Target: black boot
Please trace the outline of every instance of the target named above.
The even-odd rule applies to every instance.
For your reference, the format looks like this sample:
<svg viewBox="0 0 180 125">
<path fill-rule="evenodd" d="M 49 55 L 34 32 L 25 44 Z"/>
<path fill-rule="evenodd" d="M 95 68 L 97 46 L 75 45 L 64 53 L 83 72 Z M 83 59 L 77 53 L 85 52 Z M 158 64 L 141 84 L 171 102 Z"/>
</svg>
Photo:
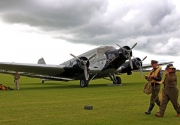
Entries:
<svg viewBox="0 0 180 125">
<path fill-rule="evenodd" d="M 149 113 L 150 115 L 153 108 L 154 108 L 154 104 L 150 104 L 149 108 L 147 109 L 149 110 L 144 113 L 148 115 L 149 115 Z"/>
</svg>

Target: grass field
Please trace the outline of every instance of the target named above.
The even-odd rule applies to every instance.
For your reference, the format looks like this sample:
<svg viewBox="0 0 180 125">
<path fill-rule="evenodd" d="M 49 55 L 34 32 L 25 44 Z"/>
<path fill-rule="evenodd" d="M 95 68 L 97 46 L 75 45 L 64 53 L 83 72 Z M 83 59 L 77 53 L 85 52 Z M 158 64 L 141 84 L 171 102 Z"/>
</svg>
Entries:
<svg viewBox="0 0 180 125">
<path fill-rule="evenodd" d="M 158 118 L 154 116 L 158 109 L 157 105 L 153 110 L 151 115 L 145 115 L 144 113 L 147 109 L 149 105 L 149 95 L 144 94 L 142 90 L 146 81 L 140 75 L 138 72 L 134 72 L 130 77 L 125 74 L 121 76 L 123 82 L 123 86 L 107 86 L 107 84 L 111 84 L 111 81 L 100 79 L 91 81 L 88 88 L 80 88 L 79 81 L 69 82 L 46 81 L 43 85 L 40 79 L 34 79 L 25 77 L 21 77 L 20 82 L 20 90 L 16 90 L 0 91 L 0 107 L 1 105 L 0 114 L 0 125 L 61 125 L 59 124 L 66 125 L 156 125 L 165 125 L 180 124 L 180 117 L 175 117 L 176 113 L 173 108 L 172 104 L 169 101 L 165 114 L 164 118 Z M 0 83 L 10 87 L 14 88 L 13 77 L 9 75 L 0 74 Z M 85 110 L 84 107 L 86 105 L 93 105 L 93 110 Z M 178 71 L 178 80 L 180 80 L 180 74 Z M 179 87 L 180 89 L 180 82 Z"/>
</svg>

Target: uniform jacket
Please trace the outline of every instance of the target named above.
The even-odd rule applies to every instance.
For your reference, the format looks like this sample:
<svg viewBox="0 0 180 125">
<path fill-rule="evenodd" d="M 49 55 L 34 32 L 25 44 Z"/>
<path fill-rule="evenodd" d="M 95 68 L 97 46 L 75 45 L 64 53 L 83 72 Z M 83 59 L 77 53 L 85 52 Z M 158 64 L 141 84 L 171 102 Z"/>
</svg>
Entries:
<svg viewBox="0 0 180 125">
<path fill-rule="evenodd" d="M 165 79 L 163 83 L 164 83 L 165 87 L 175 87 L 177 84 L 177 76 L 175 72 L 171 72 L 173 73 L 169 73 L 165 75 Z"/>
<path fill-rule="evenodd" d="M 148 76 L 153 75 L 153 78 L 151 79 L 148 80 L 153 83 L 157 83 L 161 81 L 162 77 L 161 71 L 162 67 L 160 66 L 159 65 L 156 69 L 152 69 L 149 74 Z"/>
<path fill-rule="evenodd" d="M 15 74 L 14 77 L 15 80 L 17 80 L 21 77 L 20 76 L 19 74 Z"/>
</svg>

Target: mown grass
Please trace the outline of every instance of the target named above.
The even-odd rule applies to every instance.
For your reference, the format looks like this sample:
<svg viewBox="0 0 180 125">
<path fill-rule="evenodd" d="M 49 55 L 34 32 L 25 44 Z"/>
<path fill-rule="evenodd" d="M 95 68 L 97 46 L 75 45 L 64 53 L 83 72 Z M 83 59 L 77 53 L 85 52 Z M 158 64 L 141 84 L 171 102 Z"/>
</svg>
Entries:
<svg viewBox="0 0 180 125">
<path fill-rule="evenodd" d="M 180 124 L 180 117 L 175 117 L 176 113 L 173 108 L 172 104 L 169 101 L 165 114 L 164 118 L 158 118 L 154 116 L 154 115 L 158 109 L 157 105 L 153 110 L 151 115 L 146 115 L 143 113 L 147 110 L 149 103 L 149 96 L 143 93 L 142 90 L 146 81 L 140 76 L 138 72 L 134 72 L 130 77 L 125 74 L 121 75 L 123 86 L 106 86 L 112 82 L 101 79 L 91 81 L 88 88 L 79 88 L 79 81 L 67 82 L 47 81 L 42 85 L 40 79 L 36 79 L 21 77 L 20 82 L 20 90 L 16 90 L 0 91 L 0 107 L 1 105 L 0 114 L 0 125 L 43 125 L 57 125 L 61 124 L 66 125 L 130 125 L 150 125 L 156 124 L 161 125 Z M 10 87 L 14 88 L 13 77 L 9 75 L 0 74 L 0 83 Z M 84 105 L 92 105 L 94 110 L 84 110 Z M 178 73 L 178 79 L 180 79 L 180 73 Z"/>
</svg>

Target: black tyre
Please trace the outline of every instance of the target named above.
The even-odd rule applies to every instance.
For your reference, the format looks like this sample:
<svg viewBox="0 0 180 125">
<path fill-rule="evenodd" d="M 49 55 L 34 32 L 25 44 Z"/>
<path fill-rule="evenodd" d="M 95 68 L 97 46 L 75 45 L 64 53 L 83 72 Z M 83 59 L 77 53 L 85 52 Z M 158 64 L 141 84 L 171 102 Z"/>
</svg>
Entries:
<svg viewBox="0 0 180 125">
<path fill-rule="evenodd" d="M 118 85 L 122 84 L 122 81 L 120 77 L 118 76 L 116 76 L 116 82 L 113 82 L 113 84 L 120 84 Z"/>
<path fill-rule="evenodd" d="M 80 86 L 83 87 L 88 87 L 88 81 L 84 79 L 81 79 L 80 82 Z"/>
</svg>

